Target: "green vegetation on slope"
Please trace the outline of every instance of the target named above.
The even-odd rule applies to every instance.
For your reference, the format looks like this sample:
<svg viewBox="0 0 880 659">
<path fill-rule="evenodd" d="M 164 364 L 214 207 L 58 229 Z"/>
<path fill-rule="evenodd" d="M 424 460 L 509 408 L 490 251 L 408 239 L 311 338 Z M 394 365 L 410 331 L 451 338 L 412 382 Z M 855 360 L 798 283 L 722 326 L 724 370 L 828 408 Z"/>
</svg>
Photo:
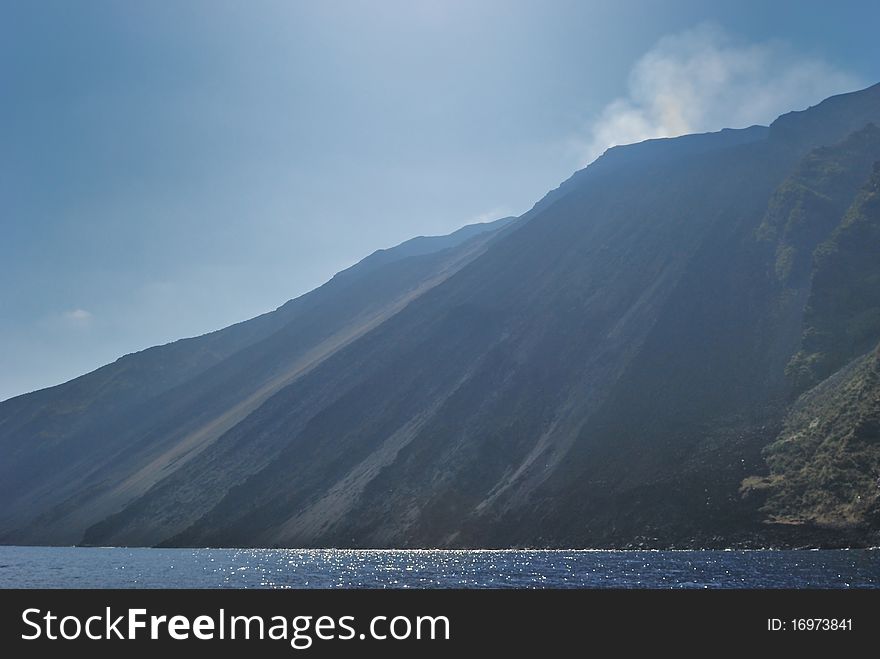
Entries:
<svg viewBox="0 0 880 659">
<path fill-rule="evenodd" d="M 880 129 L 872 123 L 836 145 L 818 148 L 806 156 L 792 175 L 776 190 L 769 203 L 767 212 L 757 232 L 759 240 L 776 242 L 775 273 L 779 280 L 786 285 L 795 285 L 810 276 L 813 250 L 835 229 L 874 161 L 880 160 Z"/>
<path fill-rule="evenodd" d="M 764 478 L 754 477 L 744 480 L 743 491 L 765 490 L 768 496 L 763 509 L 769 521 L 787 524 L 814 523 L 822 526 L 841 527 L 856 525 L 876 525 L 880 518 L 880 346 L 877 351 L 859 358 L 836 374 L 801 397 L 791 411 L 780 437 L 764 451 L 771 475 Z"/>
<path fill-rule="evenodd" d="M 791 361 L 788 370 L 798 385 L 804 386 L 819 382 L 855 357 L 869 350 L 880 338 L 880 163 L 877 163 L 870 181 L 834 232 L 815 251 L 811 293 L 805 309 L 801 350 Z"/>
<path fill-rule="evenodd" d="M 809 297 L 804 311 L 802 347 L 789 364 L 788 371 L 800 388 L 813 387 L 801 396 L 789 412 L 781 435 L 764 450 L 770 476 L 746 478 L 743 484 L 743 493 L 762 491 L 768 496 L 762 509 L 768 521 L 786 524 L 808 524 L 835 528 L 848 527 L 876 528 L 880 520 L 880 346 L 880 220 L 880 163 L 876 164 L 871 178 L 836 229 L 816 249 Z"/>
</svg>

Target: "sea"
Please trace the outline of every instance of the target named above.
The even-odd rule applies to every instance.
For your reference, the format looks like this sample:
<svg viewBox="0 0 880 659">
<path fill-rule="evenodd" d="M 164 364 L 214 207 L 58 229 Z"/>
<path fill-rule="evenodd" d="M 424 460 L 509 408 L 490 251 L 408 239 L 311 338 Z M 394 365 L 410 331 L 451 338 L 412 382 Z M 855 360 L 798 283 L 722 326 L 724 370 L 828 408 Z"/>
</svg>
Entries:
<svg viewBox="0 0 880 659">
<path fill-rule="evenodd" d="M 880 549 L 836 550 L 665 551 L 543 550 L 356 550 L 334 549 L 181 549 L 0 546 L 0 588 L 379 588 L 458 588 L 481 589 L 521 588 L 536 589 L 575 588 L 721 589 L 740 588 L 880 588 Z"/>
</svg>

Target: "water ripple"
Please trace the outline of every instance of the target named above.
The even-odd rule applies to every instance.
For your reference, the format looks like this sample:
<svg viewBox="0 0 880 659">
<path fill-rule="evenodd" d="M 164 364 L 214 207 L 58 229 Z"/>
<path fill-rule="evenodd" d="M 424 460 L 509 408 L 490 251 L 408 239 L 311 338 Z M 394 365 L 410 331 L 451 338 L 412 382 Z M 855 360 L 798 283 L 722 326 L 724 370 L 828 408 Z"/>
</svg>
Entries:
<svg viewBox="0 0 880 659">
<path fill-rule="evenodd" d="M 417 550 L 171 549 L 0 547 L 0 587 L 47 588 L 81 587 L 92 588 L 456 588 L 870 588 L 880 588 L 880 553 L 876 550 L 774 551 L 651 551 Z"/>
</svg>

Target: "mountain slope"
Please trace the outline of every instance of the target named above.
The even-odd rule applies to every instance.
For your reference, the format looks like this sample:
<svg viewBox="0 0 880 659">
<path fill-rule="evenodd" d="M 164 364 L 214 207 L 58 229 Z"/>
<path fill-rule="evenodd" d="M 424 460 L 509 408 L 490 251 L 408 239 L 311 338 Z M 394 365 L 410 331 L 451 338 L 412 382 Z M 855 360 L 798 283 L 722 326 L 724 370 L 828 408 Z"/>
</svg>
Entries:
<svg viewBox="0 0 880 659">
<path fill-rule="evenodd" d="M 0 449 L 5 457 L 0 467 L 0 496 L 5 504 L 0 515 L 0 537 L 11 532 L 18 542 L 77 542 L 84 527 L 101 519 L 187 462 L 235 423 L 258 407 L 271 394 L 356 337 L 398 311 L 414 297 L 445 278 L 480 252 L 493 234 L 510 223 L 508 219 L 467 228 L 449 236 L 417 239 L 421 249 L 414 253 L 409 244 L 382 252 L 381 264 L 374 255 L 340 273 L 321 288 L 285 304 L 276 311 L 214 333 L 135 353 L 69 383 L 0 403 Z"/>
<path fill-rule="evenodd" d="M 760 447 L 771 439 L 738 419 L 744 415 L 774 417 L 762 407 L 786 394 L 784 367 L 798 343 L 801 314 L 761 324 L 776 309 L 778 288 L 763 266 L 764 252 L 753 237 L 773 191 L 814 143 L 796 131 L 777 138 L 772 129 L 732 141 L 729 135 L 691 137 L 700 149 L 683 148 L 675 139 L 610 151 L 619 166 L 597 163 L 583 172 L 564 197 L 545 205 L 520 229 L 494 244 L 484 255 L 390 321 L 266 403 L 260 417 L 249 418 L 216 445 L 217 456 L 178 475 L 203 493 L 218 466 L 268 437 L 287 436 L 286 448 L 252 478 L 236 483 L 214 509 L 166 541 L 173 544 L 394 545 L 590 543 L 615 539 L 584 527 L 573 533 L 573 520 L 591 519 L 582 501 L 601 511 L 621 511 L 615 504 L 660 478 L 678 488 L 685 457 L 708 452 L 706 460 L 692 459 L 689 495 L 697 483 L 718 481 L 711 446 L 716 442 L 738 457 L 744 442 L 722 440 L 749 436 L 749 467 L 760 464 Z M 136 529 L 181 507 L 181 485 L 170 481 L 88 534 L 91 542 L 128 542 Z M 663 497 L 677 519 L 689 517 L 694 499 L 705 509 L 703 488 L 682 505 Z M 723 434 L 707 442 L 704 429 L 729 416 Z M 743 467 L 721 480 L 734 493 L 745 471 Z M 549 521 L 543 507 L 552 508 L 559 519 Z M 850 117 L 837 137 L 846 138 Z"/>
<path fill-rule="evenodd" d="M 533 448 L 530 443 L 555 416 L 561 437 L 568 423 L 576 423 L 592 400 L 565 401 L 579 380 L 588 380 L 597 397 L 616 372 L 614 368 L 585 372 L 591 362 L 617 361 L 636 348 L 646 325 L 641 314 L 626 312 L 646 299 L 649 313 L 662 304 L 662 285 L 673 281 L 687 250 L 669 260 L 666 252 L 641 263 L 636 271 L 618 267 L 633 244 L 614 240 L 618 232 L 641 231 L 645 246 L 669 228 L 664 222 L 645 225 L 639 218 L 665 204 L 671 217 L 675 217 L 666 192 L 671 183 L 683 191 L 703 168 L 688 160 L 671 176 L 665 162 L 650 193 L 634 200 L 640 210 L 620 209 L 619 199 L 638 178 L 658 176 L 658 167 L 630 172 L 622 179 L 599 174 L 535 217 L 438 288 L 411 304 L 404 312 L 329 361 L 320 369 L 265 403 L 261 416 L 246 420 L 223 441 L 254 444 L 264 435 L 289 437 L 287 449 L 271 465 L 232 491 L 212 515 L 235 529 L 235 535 L 221 538 L 181 538 L 181 542 L 313 544 L 318 540 L 300 532 L 295 517 L 331 524 L 319 508 L 331 508 L 342 518 L 359 518 L 374 534 L 356 539 L 369 544 L 399 543 L 402 532 L 416 538 L 412 527 L 398 528 L 404 507 L 444 506 L 463 495 L 461 484 L 472 482 L 469 473 L 456 473 L 459 468 L 493 468 L 477 480 L 488 489 L 472 503 L 476 506 L 507 468 L 507 460 L 524 459 Z M 401 479 L 390 476 L 395 461 L 418 449 L 427 452 Z M 180 506 L 172 497 L 164 504 L 152 500 L 149 513 L 131 526 L 139 529 L 146 517 L 158 517 Z M 285 536 L 259 527 L 258 518 L 275 519 L 287 515 Z M 581 212 L 585 197 L 598 207 L 593 225 L 584 232 Z M 94 541 L 128 542 L 126 535 L 105 535 L 113 525 L 103 525 Z M 424 465 L 430 468 L 428 479 L 443 479 L 442 489 L 422 487 Z M 606 343 L 578 336 L 586 330 L 598 337 L 613 331 L 617 339 Z M 396 496 L 389 498 L 375 481 L 394 479 Z M 694 208 L 681 223 L 703 223 L 702 208 Z M 367 483 L 385 502 L 372 507 Z M 306 406 L 314 391 L 330 392 L 321 396 L 316 407 Z M 416 540 L 421 543 L 444 543 L 445 537 L 429 536 Z M 325 491 L 327 485 L 347 501 L 347 508 Z M 644 289 L 649 281 L 660 291 L 655 296 Z M 496 429 L 497 422 L 516 410 L 515 416 Z M 442 438 L 456 438 L 453 445 L 444 447 Z M 310 502 L 300 511 L 295 501 Z M 352 493 L 345 483 L 359 483 Z M 191 483 L 193 474 L 180 472 Z"/>
<path fill-rule="evenodd" d="M 253 546 L 531 546 L 724 545 L 736 542 L 799 541 L 802 526 L 765 524 L 760 500 L 739 496 L 742 478 L 765 471 L 762 450 L 781 429 L 796 386 L 785 370 L 794 355 L 809 346 L 805 333 L 824 289 L 820 253 L 853 250 L 832 263 L 857 262 L 857 286 L 874 281 L 870 263 L 879 246 L 870 230 L 851 245 L 842 215 L 870 175 L 879 144 L 872 123 L 880 123 L 880 85 L 781 117 L 773 125 L 616 147 L 549 194 L 519 221 L 453 248 L 380 266 L 382 253 L 364 261 L 359 294 L 336 297 L 335 315 L 312 315 L 239 350 L 156 400 L 169 410 L 130 437 L 128 455 L 87 471 L 71 467 L 78 479 L 51 505 L 27 500 L 40 522 L 5 526 L 7 541 L 54 541 L 79 534 L 86 543 Z M 390 291 L 379 306 L 357 307 L 374 290 Z M 810 215 L 800 223 L 797 210 L 815 201 Z M 853 306 L 843 325 L 867 312 Z M 15 446 L 30 454 L 22 435 Z"/>
</svg>

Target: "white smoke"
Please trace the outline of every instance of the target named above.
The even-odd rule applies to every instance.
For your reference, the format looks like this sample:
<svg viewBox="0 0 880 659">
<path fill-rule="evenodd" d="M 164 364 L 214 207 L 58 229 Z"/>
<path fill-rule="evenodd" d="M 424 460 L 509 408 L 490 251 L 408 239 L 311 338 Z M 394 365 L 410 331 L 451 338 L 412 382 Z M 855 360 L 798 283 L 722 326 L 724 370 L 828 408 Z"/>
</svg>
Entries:
<svg viewBox="0 0 880 659">
<path fill-rule="evenodd" d="M 840 70 L 818 58 L 799 54 L 783 42 L 743 43 L 715 25 L 705 24 L 692 29 L 663 38 L 636 62 L 629 75 L 627 96 L 608 103 L 588 132 L 589 136 L 580 143 L 585 162 L 590 162 L 610 146 L 638 142 L 647 139 L 768 123 L 786 111 L 805 108 L 829 96 L 866 86 L 856 76 Z"/>
</svg>

